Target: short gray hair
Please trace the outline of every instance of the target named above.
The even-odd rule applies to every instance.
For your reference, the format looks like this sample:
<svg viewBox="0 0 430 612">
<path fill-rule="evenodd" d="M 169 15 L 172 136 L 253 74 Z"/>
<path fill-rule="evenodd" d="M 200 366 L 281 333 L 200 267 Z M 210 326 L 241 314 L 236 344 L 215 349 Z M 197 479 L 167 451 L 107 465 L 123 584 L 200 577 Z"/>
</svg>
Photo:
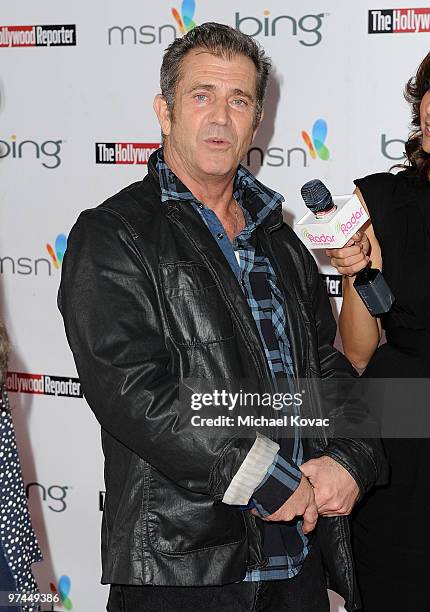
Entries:
<svg viewBox="0 0 430 612">
<path fill-rule="evenodd" d="M 186 54 L 192 50 L 202 48 L 215 55 L 229 59 L 238 54 L 246 56 L 254 63 L 257 73 L 256 100 L 256 114 L 254 124 L 258 125 L 261 115 L 271 66 L 271 62 L 260 45 L 251 37 L 226 25 L 212 22 L 208 22 L 194 28 L 183 37 L 177 39 L 171 43 L 164 54 L 160 72 L 160 83 L 162 95 L 166 101 L 170 111 L 174 111 L 175 95 L 178 81 L 181 75 L 182 62 Z"/>
</svg>

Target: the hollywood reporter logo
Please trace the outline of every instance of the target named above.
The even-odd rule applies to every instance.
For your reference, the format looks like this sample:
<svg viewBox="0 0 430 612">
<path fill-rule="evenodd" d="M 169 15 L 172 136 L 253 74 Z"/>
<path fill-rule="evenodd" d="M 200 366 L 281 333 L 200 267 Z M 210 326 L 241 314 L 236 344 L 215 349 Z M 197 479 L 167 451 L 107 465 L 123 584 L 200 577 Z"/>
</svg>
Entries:
<svg viewBox="0 0 430 612">
<path fill-rule="evenodd" d="M 7 372 L 6 385 L 9 392 L 34 394 L 76 398 L 82 398 L 83 395 L 79 379 L 70 377 L 65 377 L 43 374 L 38 374 L 18 372 Z"/>
<path fill-rule="evenodd" d="M 389 33 L 393 34 L 406 33 L 417 33 L 430 32 L 430 7 L 423 7 L 421 8 L 403 8 L 381 9 L 373 9 L 368 11 L 368 34 L 380 34 Z"/>
<path fill-rule="evenodd" d="M 160 147 L 160 143 L 146 143 L 132 142 L 100 143 L 95 143 L 96 164 L 147 164 L 150 155 Z"/>
<path fill-rule="evenodd" d="M 76 25 L 69 24 L 67 25 L 38 25 L 16 26 L 0 26 L 0 47 L 46 47 L 69 46 L 76 46 Z"/>
</svg>

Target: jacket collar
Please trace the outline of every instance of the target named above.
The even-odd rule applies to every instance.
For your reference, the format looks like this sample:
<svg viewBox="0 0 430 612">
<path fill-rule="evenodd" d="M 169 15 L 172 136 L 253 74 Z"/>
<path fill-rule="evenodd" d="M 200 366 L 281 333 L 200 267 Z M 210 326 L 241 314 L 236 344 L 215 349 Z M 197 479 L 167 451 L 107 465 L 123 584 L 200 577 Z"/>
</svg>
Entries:
<svg viewBox="0 0 430 612">
<path fill-rule="evenodd" d="M 257 180 L 247 169 L 240 165 L 237 170 L 234 182 L 233 195 L 248 213 L 250 231 L 260 224 L 264 225 L 266 230 L 270 232 L 282 225 L 282 205 L 284 197 Z M 148 172 L 153 180 L 157 182 L 161 195 L 161 202 L 170 208 L 177 201 L 198 203 L 197 199 L 171 170 L 164 160 L 163 150 L 161 147 L 151 155 L 148 161 Z"/>
</svg>

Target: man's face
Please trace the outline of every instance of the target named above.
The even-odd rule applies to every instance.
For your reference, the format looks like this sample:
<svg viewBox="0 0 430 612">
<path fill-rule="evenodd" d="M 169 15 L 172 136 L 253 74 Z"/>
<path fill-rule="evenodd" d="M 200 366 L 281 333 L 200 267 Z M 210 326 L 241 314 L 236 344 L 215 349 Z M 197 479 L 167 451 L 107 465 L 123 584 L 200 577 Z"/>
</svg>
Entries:
<svg viewBox="0 0 430 612">
<path fill-rule="evenodd" d="M 202 49 L 197 49 L 188 53 L 183 60 L 176 91 L 173 119 L 168 111 L 163 100 L 154 103 L 165 137 L 165 152 L 170 160 L 172 157 L 185 173 L 197 180 L 208 180 L 215 177 L 231 176 L 248 150 L 255 132 L 256 94 L 257 73 L 253 62 L 244 55 L 235 55 L 229 60 L 214 55 Z"/>
</svg>

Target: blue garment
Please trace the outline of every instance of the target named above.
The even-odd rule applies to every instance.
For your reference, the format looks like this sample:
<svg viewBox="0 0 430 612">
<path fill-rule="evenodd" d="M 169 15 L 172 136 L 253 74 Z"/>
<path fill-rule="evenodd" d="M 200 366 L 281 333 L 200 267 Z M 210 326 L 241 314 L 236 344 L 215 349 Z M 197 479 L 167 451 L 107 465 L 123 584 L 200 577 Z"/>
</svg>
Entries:
<svg viewBox="0 0 430 612">
<path fill-rule="evenodd" d="M 6 559 L 3 547 L 0 540 L 0 592 L 16 592 L 16 584 Z M 0 612 L 19 612 L 19 609 L 16 607 L 4 606 L 0 604 Z"/>
<path fill-rule="evenodd" d="M 8 397 L 4 386 L 0 386 L 0 536 L 2 561 L 6 561 L 14 582 L 14 591 L 22 593 L 38 593 L 38 589 L 31 570 L 32 563 L 43 559 L 33 530 L 28 510 L 24 486 L 9 404 Z M 24 612 L 36 612 L 39 606 L 28 604 L 18 608 Z M 0 590 L 9 590 L 3 588 L 0 583 Z M 2 576 L 8 576 L 2 572 Z"/>
<path fill-rule="evenodd" d="M 266 359 L 275 383 L 287 379 L 294 385 L 293 376 L 294 372 L 287 331 L 287 320 L 284 305 L 284 296 L 269 258 L 262 251 L 257 239 L 256 228 L 268 215 L 282 204 L 283 197 L 260 183 L 256 178 L 240 165 L 234 183 L 233 196 L 244 212 L 246 226 L 235 239 L 232 245 L 222 224 L 213 210 L 197 200 L 168 167 L 161 148 L 158 152 L 157 167 L 161 190 L 161 201 L 177 200 L 188 201 L 200 215 L 231 267 L 246 298 L 259 332 L 264 347 Z M 245 580 L 258 581 L 291 578 L 299 572 L 310 549 L 312 537 L 303 534 L 301 519 L 290 523 L 265 523 L 264 551 L 270 560 L 266 567 L 248 572 Z M 277 510 L 295 490 L 299 484 L 302 476 L 299 466 L 303 461 L 303 448 L 299 430 L 296 426 L 293 438 L 281 438 L 280 449 L 262 482 L 253 494 L 252 503 L 263 517 Z M 238 262 L 235 252 L 240 256 Z"/>
</svg>

